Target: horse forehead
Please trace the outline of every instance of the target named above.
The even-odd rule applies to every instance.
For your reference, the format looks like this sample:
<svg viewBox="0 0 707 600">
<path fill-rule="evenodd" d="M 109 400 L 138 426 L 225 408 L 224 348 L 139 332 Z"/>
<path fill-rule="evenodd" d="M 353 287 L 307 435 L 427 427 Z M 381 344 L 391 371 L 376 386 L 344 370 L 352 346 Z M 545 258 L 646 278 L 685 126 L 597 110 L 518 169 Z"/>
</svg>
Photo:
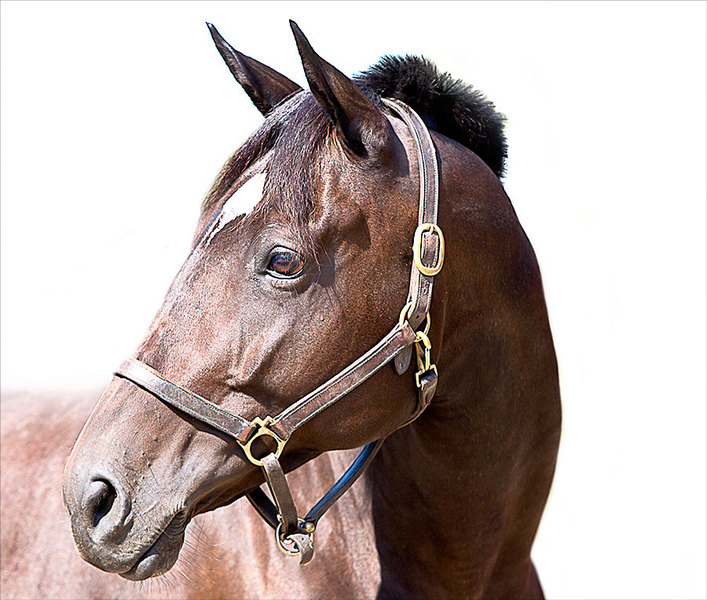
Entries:
<svg viewBox="0 0 707 600">
<path fill-rule="evenodd" d="M 214 237 L 227 225 L 240 218 L 245 218 L 254 211 L 256 207 L 263 199 L 266 173 L 263 168 L 248 176 L 246 181 L 239 186 L 230 196 L 223 205 L 215 222 L 205 241 L 204 245 L 207 247 Z"/>
</svg>

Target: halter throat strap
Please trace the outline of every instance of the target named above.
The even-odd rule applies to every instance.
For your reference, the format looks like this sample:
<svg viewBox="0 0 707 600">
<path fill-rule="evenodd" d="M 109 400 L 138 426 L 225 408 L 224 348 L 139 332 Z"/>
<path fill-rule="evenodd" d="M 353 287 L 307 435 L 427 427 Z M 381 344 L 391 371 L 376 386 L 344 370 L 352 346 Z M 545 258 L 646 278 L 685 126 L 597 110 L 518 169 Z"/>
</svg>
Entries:
<svg viewBox="0 0 707 600">
<path fill-rule="evenodd" d="M 312 535 L 320 518 L 333 504 L 360 476 L 373 459 L 384 440 L 379 440 L 366 445 L 352 465 L 303 519 L 299 519 L 279 458 L 287 442 L 296 430 L 364 382 L 392 360 L 399 375 L 406 372 L 409 367 L 414 346 L 418 367 L 415 377 L 418 393 L 417 405 L 412 415 L 401 427 L 415 420 L 429 404 L 436 390 L 438 377 L 436 366 L 431 363 L 431 345 L 428 335 L 430 320 L 429 316 L 434 278 L 441 270 L 444 259 L 444 238 L 437 224 L 439 185 L 437 154 L 428 129 L 414 110 L 399 100 L 382 99 L 383 103 L 404 121 L 411 133 L 415 144 L 419 168 L 419 193 L 418 224 L 413 239 L 413 258 L 408 296 L 397 323 L 389 333 L 367 352 L 323 384 L 274 417 L 256 418 L 251 421 L 225 410 L 197 394 L 170 380 L 148 365 L 134 358 L 126 359 L 114 374 L 128 380 L 164 402 L 230 436 L 240 445 L 249 461 L 263 469 L 265 479 L 274 502 L 259 488 L 247 496 L 261 516 L 275 529 L 278 547 L 287 554 L 300 556 L 301 565 L 311 560 L 313 553 Z M 253 455 L 252 445 L 259 437 L 269 437 L 275 445 L 274 451 L 260 458 Z M 426 325 L 422 331 L 416 330 L 424 321 Z"/>
</svg>

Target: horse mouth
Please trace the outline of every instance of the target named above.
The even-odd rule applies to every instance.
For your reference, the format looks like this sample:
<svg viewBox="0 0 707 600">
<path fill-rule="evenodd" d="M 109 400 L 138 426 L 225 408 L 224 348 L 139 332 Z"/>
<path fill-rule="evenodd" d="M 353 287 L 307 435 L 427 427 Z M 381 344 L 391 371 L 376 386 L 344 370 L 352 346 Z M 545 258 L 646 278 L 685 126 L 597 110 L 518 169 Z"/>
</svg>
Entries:
<svg viewBox="0 0 707 600">
<path fill-rule="evenodd" d="M 119 575 L 128 580 L 138 581 L 164 574 L 175 564 L 184 541 L 185 530 L 190 518 L 185 511 L 176 514 L 149 548 L 141 555 L 130 569 Z"/>
</svg>

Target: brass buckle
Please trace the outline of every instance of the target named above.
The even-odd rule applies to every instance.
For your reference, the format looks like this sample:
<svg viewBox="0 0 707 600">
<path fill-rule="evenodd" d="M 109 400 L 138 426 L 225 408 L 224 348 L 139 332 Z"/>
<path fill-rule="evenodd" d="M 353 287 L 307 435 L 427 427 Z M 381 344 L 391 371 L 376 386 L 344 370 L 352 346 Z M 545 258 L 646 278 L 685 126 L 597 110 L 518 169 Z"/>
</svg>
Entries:
<svg viewBox="0 0 707 600">
<path fill-rule="evenodd" d="M 257 466 L 262 467 L 263 465 L 262 461 L 253 456 L 251 450 L 252 443 L 259 437 L 268 436 L 275 440 L 277 446 L 274 453 L 275 458 L 279 458 L 285 445 L 288 440 L 283 440 L 266 426 L 274 422 L 272 417 L 268 416 L 264 419 L 257 417 L 252 421 L 252 425 L 260 426 L 254 435 L 244 444 L 240 444 L 250 462 Z"/>
<path fill-rule="evenodd" d="M 413 257 L 415 266 L 423 275 L 430 276 L 436 276 L 441 270 L 443 265 L 445 254 L 445 243 L 443 234 L 441 230 L 436 224 L 430 223 L 422 223 L 416 229 L 414 234 L 413 249 Z M 436 264 L 429 267 L 422 263 L 422 234 L 427 231 L 437 235 L 439 240 L 439 256 Z"/>
</svg>

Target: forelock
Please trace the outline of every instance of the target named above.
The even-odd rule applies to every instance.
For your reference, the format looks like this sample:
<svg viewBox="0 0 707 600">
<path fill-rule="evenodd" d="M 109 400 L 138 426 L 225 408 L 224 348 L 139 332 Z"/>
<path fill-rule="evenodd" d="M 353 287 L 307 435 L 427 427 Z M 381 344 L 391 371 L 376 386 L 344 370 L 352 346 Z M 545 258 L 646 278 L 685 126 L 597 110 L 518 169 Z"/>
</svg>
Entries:
<svg viewBox="0 0 707 600">
<path fill-rule="evenodd" d="M 265 158 L 266 177 L 262 200 L 255 211 L 254 218 L 263 218 L 276 210 L 305 244 L 308 240 L 307 227 L 313 208 L 313 202 L 316 192 L 315 187 L 324 145 L 334 130 L 328 117 L 309 91 L 302 91 L 295 95 L 269 114 L 262 125 L 229 159 L 221 170 L 203 202 L 202 213 L 216 204 L 224 202 L 229 191 L 245 171 L 261 159 Z"/>
</svg>

